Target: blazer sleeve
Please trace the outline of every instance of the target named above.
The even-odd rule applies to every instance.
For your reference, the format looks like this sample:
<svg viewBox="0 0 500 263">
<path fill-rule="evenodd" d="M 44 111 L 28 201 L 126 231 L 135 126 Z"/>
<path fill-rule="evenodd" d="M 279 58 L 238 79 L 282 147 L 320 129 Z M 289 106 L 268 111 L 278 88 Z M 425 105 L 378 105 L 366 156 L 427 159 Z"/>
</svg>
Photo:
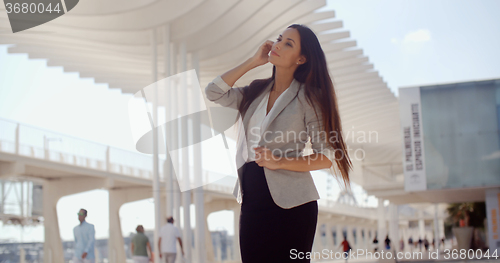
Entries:
<svg viewBox="0 0 500 263">
<path fill-rule="evenodd" d="M 328 168 L 332 168 L 335 163 L 335 152 L 332 146 L 328 145 L 328 139 L 326 131 L 325 132 L 322 120 L 322 113 L 318 106 L 316 109 L 317 117 L 314 111 L 313 107 L 307 104 L 305 112 L 305 122 L 308 136 L 310 137 L 311 147 L 314 152 L 323 154 L 326 157 L 332 162 L 332 166 Z"/>
<path fill-rule="evenodd" d="M 249 87 L 247 86 L 239 88 L 233 88 L 228 85 L 219 75 L 211 82 L 205 87 L 205 92 L 207 99 L 220 105 L 226 107 L 230 107 L 234 109 L 238 110 L 240 104 L 243 98 L 243 90 Z"/>
</svg>

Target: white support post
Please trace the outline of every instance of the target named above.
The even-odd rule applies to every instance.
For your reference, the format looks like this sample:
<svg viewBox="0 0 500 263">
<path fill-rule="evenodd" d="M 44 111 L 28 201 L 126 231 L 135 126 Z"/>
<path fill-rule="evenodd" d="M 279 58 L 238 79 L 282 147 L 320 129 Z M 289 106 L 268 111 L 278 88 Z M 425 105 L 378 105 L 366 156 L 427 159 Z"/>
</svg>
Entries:
<svg viewBox="0 0 500 263">
<path fill-rule="evenodd" d="M 168 149 L 168 145 L 166 143 L 166 157 L 164 172 L 165 176 L 166 202 L 166 216 L 174 216 L 174 189 L 173 185 L 174 181 L 173 174 L 174 172 L 173 161 L 172 157 L 169 153 Z M 170 28 L 170 24 L 166 24 L 164 27 L 163 39 L 164 59 L 164 77 L 166 78 L 171 75 L 171 62 Z M 175 103 L 175 99 L 173 91 L 171 87 L 167 87 L 165 95 L 166 95 L 165 101 L 169 102 L 165 106 L 165 116 L 170 120 L 177 119 L 173 115 L 173 104 Z M 174 132 L 173 129 L 165 129 L 165 135 L 166 141 L 169 141 L 171 137 L 169 136 L 174 136 Z"/>
<path fill-rule="evenodd" d="M 313 246 L 312 251 L 320 251 L 324 248 L 322 240 L 322 227 L 321 227 L 324 222 L 323 217 L 321 217 L 318 215 L 317 225 L 316 227 L 315 234 L 313 242 Z M 313 253 L 312 255 L 314 255 Z"/>
<path fill-rule="evenodd" d="M 390 203 L 389 208 L 390 223 L 389 227 L 390 231 L 389 233 L 389 237 L 391 241 L 391 251 L 399 251 L 399 219 L 398 206 Z"/>
<path fill-rule="evenodd" d="M 110 146 L 107 146 L 106 151 L 106 171 L 110 172 L 111 171 L 110 162 Z"/>
<path fill-rule="evenodd" d="M 185 258 L 186 263 L 192 263 L 192 258 L 191 245 L 192 240 L 191 235 L 192 235 L 190 218 L 191 190 L 185 190 L 191 187 L 190 178 L 189 155 L 188 146 L 181 149 L 182 159 L 182 183 L 185 191 L 182 194 L 182 199 L 184 220 L 183 239 Z M 188 97 L 187 88 L 187 79 L 183 77 L 181 80 L 180 90 L 181 96 L 181 101 L 183 105 L 181 112 L 183 115 L 187 115 L 188 113 L 190 99 Z M 181 72 L 187 71 L 187 62 L 186 43 L 181 41 L 180 48 L 180 66 Z M 186 118 L 182 118 L 182 124 L 181 128 L 182 132 L 182 145 L 187 146 L 190 135 L 188 131 L 188 123 Z"/>
<path fill-rule="evenodd" d="M 0 213 L 4 213 L 5 197 L 6 199 L 5 190 L 5 181 L 0 179 L 1 192 L 0 199 Z"/>
<path fill-rule="evenodd" d="M 343 225 L 339 224 L 337 224 L 336 227 L 336 247 L 338 247 L 341 243 L 343 239 Z"/>
<path fill-rule="evenodd" d="M 332 223 L 332 219 L 328 219 L 325 223 L 325 228 L 326 248 L 333 248 L 334 246 L 332 231 L 332 227 L 334 227 L 334 224 Z M 318 224 L 317 229 L 319 226 Z"/>
<path fill-rule="evenodd" d="M 195 188 L 193 192 L 195 207 L 195 216 L 196 218 L 195 223 L 196 227 L 195 232 L 195 248 L 198 260 L 198 263 L 205 263 L 206 260 L 205 239 L 204 194 L 202 172 L 203 174 L 202 159 L 202 152 L 201 143 L 195 143 L 193 147 L 194 178 L 196 185 L 201 187 Z M 195 90 L 196 85 L 193 83 L 191 91 L 193 95 L 192 102 L 193 112 L 201 112 L 201 105 L 203 102 L 200 90 Z M 195 115 L 193 121 L 193 142 L 201 142 L 201 120 L 200 115 Z M 195 74 L 199 75 L 199 68 L 198 53 L 192 53 L 192 66 L 195 70 Z"/>
<path fill-rule="evenodd" d="M 210 234 L 208 226 L 208 217 L 213 211 L 214 210 L 206 209 L 204 219 L 205 217 L 205 234 L 206 232 L 205 239 L 205 244 L 207 255 L 206 253 L 206 258 L 208 262 L 215 262 L 215 257 L 214 248 L 213 246 L 211 234 Z M 236 236 L 236 231 L 235 234 Z M 239 250 L 239 245 L 238 248 Z"/>
<path fill-rule="evenodd" d="M 424 211 L 420 209 L 418 212 L 419 216 L 418 225 L 418 231 L 419 235 L 417 239 L 418 242 L 418 239 L 422 239 L 423 242 L 425 235 L 425 222 L 423 217 L 424 215 Z M 422 251 L 423 244 L 422 242 L 422 247 L 419 243 L 418 248 L 419 250 L 417 251 Z"/>
<path fill-rule="evenodd" d="M 173 204 L 174 202 L 173 210 L 174 224 L 180 229 L 180 217 L 181 195 L 179 186 L 180 172 L 178 170 L 176 176 L 173 181 Z M 178 120 L 178 127 L 181 120 L 178 118 L 179 110 L 179 103 L 178 105 L 179 97 L 179 90 L 176 82 L 176 87 L 172 91 L 173 102 L 172 105 L 173 113 L 176 120 Z M 171 58 L 172 60 L 171 66 L 173 72 L 178 73 L 177 57 L 178 53 L 175 43 L 172 43 L 173 54 Z M 178 149 L 178 144 L 180 137 L 178 129 L 173 129 L 172 135 L 176 139 L 172 140 L 174 148 Z M 180 165 L 179 154 L 177 153 L 171 156 L 172 160 L 172 163 L 179 167 Z"/>
<path fill-rule="evenodd" d="M 351 225 L 347 225 L 346 227 L 347 231 L 346 229 L 347 235 L 347 240 L 351 245 L 351 246 L 354 250 L 356 247 L 354 240 L 353 231 L 354 227 Z"/>
<path fill-rule="evenodd" d="M 121 221 L 119 215 L 119 211 L 122 205 L 126 203 L 144 199 L 152 197 L 149 188 L 140 188 L 138 189 L 124 189 L 108 190 L 109 194 L 109 228 L 108 251 L 108 261 L 112 263 L 126 263 L 126 252 L 124 248 L 124 243 L 121 226 Z"/>
<path fill-rule="evenodd" d="M 78 179 L 63 179 L 55 181 L 44 181 L 43 186 L 43 206 L 44 228 L 44 262 L 59 263 L 64 263 L 63 251 L 62 240 L 61 242 L 57 213 L 56 206 L 59 199 L 64 196 L 91 190 L 103 187 L 105 183 L 103 179 L 76 178 Z"/>
<path fill-rule="evenodd" d="M 21 216 L 23 219 L 26 215 L 25 213 L 24 196 L 25 198 L 24 189 L 24 181 L 21 181 L 20 184 L 21 188 L 20 189 L 20 201 L 19 203 L 21 212 Z"/>
<path fill-rule="evenodd" d="M 439 229 L 438 212 L 438 203 L 435 203 L 434 206 L 434 219 L 433 223 L 434 227 L 434 235 L 435 248 L 438 248 L 439 246 L 439 239 L 440 241 L 439 234 Z M 432 243 L 432 239 L 430 242 Z"/>
<path fill-rule="evenodd" d="M 20 138 L 20 126 L 19 122 L 16 126 L 15 135 L 15 152 L 18 156 L 19 152 Z"/>
<path fill-rule="evenodd" d="M 377 232 L 378 246 L 378 250 L 379 252 L 385 249 L 384 245 L 384 241 L 387 234 L 386 221 L 385 213 L 384 200 L 380 198 L 378 198 L 378 206 L 377 210 L 378 218 L 378 228 Z"/>
<path fill-rule="evenodd" d="M 239 240 L 239 222 L 241 211 L 241 206 L 238 204 L 233 210 L 233 217 L 234 223 L 233 230 L 234 228 L 233 243 L 233 256 L 232 260 L 235 261 L 241 261 L 240 245 Z"/>
<path fill-rule="evenodd" d="M 438 220 L 439 222 L 439 243 L 441 247 L 441 239 L 445 237 L 444 230 L 444 219 L 440 219 Z M 444 247 L 441 248 L 444 249 Z"/>
<path fill-rule="evenodd" d="M 153 179 L 153 193 L 155 212 L 154 246 L 154 251 L 159 251 L 158 245 L 160 225 L 161 224 L 160 197 L 159 167 L 158 152 L 158 132 L 156 128 L 158 122 L 157 118 L 158 94 L 158 89 L 156 85 L 155 85 L 154 89 L 153 108 L 152 118 L 154 127 L 152 127 L 153 135 Z M 152 82 L 156 83 L 157 79 L 157 36 L 156 28 L 151 29 L 151 34 L 152 68 Z M 157 252 L 154 257 L 155 262 L 159 262 L 160 258 Z"/>
</svg>

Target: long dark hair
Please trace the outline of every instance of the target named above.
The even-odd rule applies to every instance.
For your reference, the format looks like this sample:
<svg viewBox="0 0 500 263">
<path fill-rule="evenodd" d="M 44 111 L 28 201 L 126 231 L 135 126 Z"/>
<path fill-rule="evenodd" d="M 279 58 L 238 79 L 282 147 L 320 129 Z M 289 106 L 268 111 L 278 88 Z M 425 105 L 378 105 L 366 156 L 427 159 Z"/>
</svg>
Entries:
<svg viewBox="0 0 500 263">
<path fill-rule="evenodd" d="M 345 186 L 350 188 L 349 170 L 352 169 L 352 164 L 348 155 L 347 148 L 341 133 L 342 129 L 338 105 L 333 83 L 330 77 L 325 56 L 318 40 L 314 32 L 306 26 L 299 24 L 292 24 L 286 28 L 293 28 L 299 31 L 301 46 L 301 55 L 306 56 L 306 62 L 298 66 L 294 73 L 294 78 L 298 81 L 305 84 L 305 94 L 308 101 L 309 105 L 318 105 L 322 114 L 322 120 L 324 129 L 328 137 L 327 141 L 332 146 L 335 151 L 335 161 L 339 170 Z M 265 79 L 257 79 L 251 82 L 248 88 L 244 89 L 243 97 L 238 110 L 243 117 L 252 101 L 260 95 L 264 90 L 275 78 L 276 66 L 273 66 L 272 77 Z M 317 117 L 316 107 L 313 107 Z M 338 175 L 334 170 L 332 173 Z"/>
</svg>

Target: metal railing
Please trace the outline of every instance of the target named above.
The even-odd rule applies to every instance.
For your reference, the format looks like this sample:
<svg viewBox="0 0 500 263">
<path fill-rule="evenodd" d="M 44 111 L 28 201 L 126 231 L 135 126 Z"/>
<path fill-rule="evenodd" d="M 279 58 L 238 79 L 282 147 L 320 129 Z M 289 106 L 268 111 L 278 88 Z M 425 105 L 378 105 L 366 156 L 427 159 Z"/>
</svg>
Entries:
<svg viewBox="0 0 500 263">
<path fill-rule="evenodd" d="M 90 141 L 14 122 L 7 120 L 0 119 L 0 152 L 4 152 L 46 161 L 77 166 L 79 167 L 113 173 L 151 180 L 153 175 L 153 159 L 151 155 L 144 154 L 123 149 L 116 148 Z M 232 193 L 233 187 L 215 183 L 207 184 L 211 178 L 221 178 L 227 176 L 212 171 L 204 170 L 202 179 L 207 189 L 228 193 Z M 159 160 L 159 164 L 160 181 L 164 176 L 162 163 L 167 160 L 160 156 Z"/>
</svg>

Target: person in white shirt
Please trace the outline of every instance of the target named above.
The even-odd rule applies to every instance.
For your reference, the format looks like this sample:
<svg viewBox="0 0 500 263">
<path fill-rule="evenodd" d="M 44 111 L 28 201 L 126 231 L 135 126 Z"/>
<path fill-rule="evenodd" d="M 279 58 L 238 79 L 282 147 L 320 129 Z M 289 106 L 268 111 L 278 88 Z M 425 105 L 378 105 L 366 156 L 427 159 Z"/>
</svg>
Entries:
<svg viewBox="0 0 500 263">
<path fill-rule="evenodd" d="M 94 249 L 95 239 L 95 230 L 94 225 L 86 222 L 85 219 L 87 216 L 87 210 L 81 209 L 78 213 L 78 218 L 81 223 L 73 228 L 75 247 L 75 252 L 73 262 L 80 263 L 94 263 L 95 261 Z"/>
<path fill-rule="evenodd" d="M 178 241 L 181 249 L 182 255 L 184 256 L 182 241 L 179 229 L 173 225 L 174 221 L 173 217 L 167 217 L 167 223 L 160 229 L 160 233 L 158 242 L 159 252 L 159 257 L 164 259 L 166 263 L 174 263 L 176 258 L 177 253 L 176 244 L 176 240 Z"/>
</svg>

